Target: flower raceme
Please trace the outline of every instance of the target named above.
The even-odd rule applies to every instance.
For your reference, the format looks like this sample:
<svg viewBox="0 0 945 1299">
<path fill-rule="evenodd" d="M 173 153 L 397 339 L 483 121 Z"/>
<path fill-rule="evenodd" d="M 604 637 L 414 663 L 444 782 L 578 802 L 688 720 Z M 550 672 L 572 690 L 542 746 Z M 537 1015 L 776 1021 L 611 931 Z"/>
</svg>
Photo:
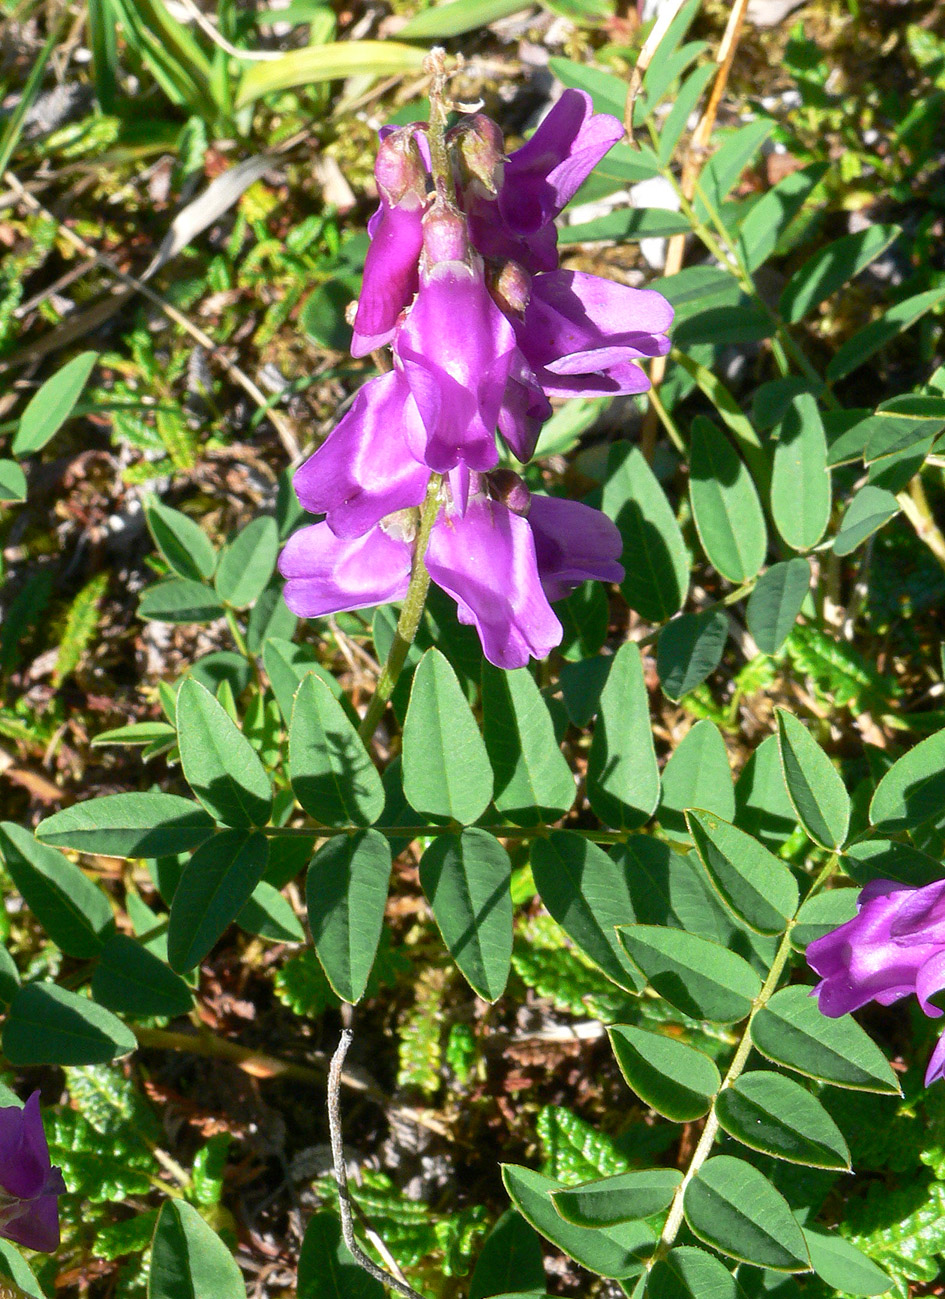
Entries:
<svg viewBox="0 0 945 1299">
<path fill-rule="evenodd" d="M 22 1109 L 17 1106 L 0 1107 L 0 1236 L 33 1250 L 52 1253 L 59 1245 L 58 1196 L 66 1190 L 61 1171 L 51 1165 L 48 1147 L 43 1128 L 37 1091 L 32 1094 Z"/>
<path fill-rule="evenodd" d="M 611 521 L 588 506 L 530 493 L 521 480 L 501 468 L 498 435 L 521 464 L 530 460 L 553 397 L 637 393 L 649 387 L 639 360 L 666 354 L 673 309 L 657 292 L 630 288 L 589 274 L 558 269 L 554 219 L 623 131 L 615 117 L 593 113 L 588 95 L 567 89 L 525 146 L 505 158 L 499 128 L 482 114 L 463 121 L 446 136 L 445 160 L 422 124 L 383 131 L 375 167 L 380 206 L 369 224 L 370 242 L 351 348 L 356 357 L 390 345 L 394 368 L 364 384 L 344 418 L 294 478 L 301 505 L 325 519 L 292 536 L 280 559 L 288 605 L 308 618 L 403 598 L 410 583 L 422 504 L 432 498 L 439 508 L 424 559 L 429 576 L 456 600 L 460 621 L 476 625 L 487 659 L 502 667 L 518 667 L 551 651 L 564 633 L 550 606 L 586 579 L 621 580 L 620 537 Z"/>
<path fill-rule="evenodd" d="M 925 1015 L 938 1019 L 945 1011 L 933 998 L 945 991 L 945 879 L 919 888 L 877 878 L 863 887 L 858 900 L 858 914 L 845 924 L 809 944 L 806 959 L 822 980 L 815 989 L 821 1012 L 830 1017 L 840 1017 L 874 1000 L 886 1006 L 914 993 Z M 945 1075 L 945 1037 L 943 1033 L 929 1061 L 925 1077 L 926 1086 Z"/>
</svg>

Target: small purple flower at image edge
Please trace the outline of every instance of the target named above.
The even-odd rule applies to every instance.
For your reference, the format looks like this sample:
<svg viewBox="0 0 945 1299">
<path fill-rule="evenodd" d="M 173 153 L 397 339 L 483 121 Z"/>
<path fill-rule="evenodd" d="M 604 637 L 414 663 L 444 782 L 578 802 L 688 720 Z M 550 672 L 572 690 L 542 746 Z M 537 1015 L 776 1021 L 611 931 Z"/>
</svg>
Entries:
<svg viewBox="0 0 945 1299">
<path fill-rule="evenodd" d="M 857 916 L 809 944 L 806 955 L 809 964 L 822 980 L 813 990 L 822 1013 L 835 1019 L 874 1001 L 885 1007 L 914 993 L 923 1012 L 931 1018 L 941 1018 L 945 1011 L 933 998 L 945 991 L 945 879 L 918 888 L 881 878 L 866 883 L 859 896 Z M 925 1086 L 945 1077 L 945 1033 L 932 1053 L 925 1075 Z"/>
<path fill-rule="evenodd" d="M 60 1236 L 59 1225 L 58 1196 L 67 1191 L 60 1168 L 51 1165 L 49 1150 L 42 1122 L 39 1091 L 34 1091 L 22 1108 L 15 1106 L 0 1107 L 0 1236 L 31 1250 L 50 1253 L 58 1248 Z"/>
</svg>

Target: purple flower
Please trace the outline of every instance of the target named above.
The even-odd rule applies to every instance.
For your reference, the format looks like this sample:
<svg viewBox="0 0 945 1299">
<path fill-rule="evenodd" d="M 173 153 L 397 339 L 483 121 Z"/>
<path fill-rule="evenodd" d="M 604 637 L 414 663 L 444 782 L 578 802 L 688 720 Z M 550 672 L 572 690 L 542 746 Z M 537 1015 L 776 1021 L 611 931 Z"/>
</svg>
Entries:
<svg viewBox="0 0 945 1299">
<path fill-rule="evenodd" d="M 418 288 L 418 265 L 422 244 L 422 209 L 419 204 L 414 206 L 383 207 L 366 256 L 362 289 L 354 322 L 351 352 L 354 357 L 362 357 L 392 341 L 401 314 L 410 304 Z"/>
<path fill-rule="evenodd" d="M 486 257 L 498 260 L 513 259 L 530 271 L 551 271 L 557 267 L 557 234 L 553 222 L 597 164 L 625 132 L 617 118 L 606 114 L 593 114 L 591 98 L 585 92 L 569 89 L 563 93 L 528 141 L 507 158 L 496 198 L 489 195 L 481 188 L 470 187 L 464 199 L 474 246 Z"/>
<path fill-rule="evenodd" d="M 419 262 L 423 239 L 422 220 L 426 204 L 426 169 L 414 136 L 414 127 L 384 134 L 379 147 L 374 170 L 382 203 L 368 226 L 371 241 L 366 258 L 362 288 L 355 318 L 351 351 L 353 356 L 360 357 L 391 342 L 402 312 L 411 304 L 419 284 Z"/>
<path fill-rule="evenodd" d="M 617 118 L 607 114 L 594 114 L 590 95 L 582 91 L 570 89 L 564 91 L 527 142 L 507 158 L 499 200 L 499 210 L 509 228 L 520 234 L 531 234 L 552 221 L 573 197 L 595 166 L 624 134 L 624 128 Z"/>
<path fill-rule="evenodd" d="M 595 510 L 574 502 L 531 495 L 519 477 L 504 470 L 491 475 L 470 474 L 462 465 L 451 474 L 440 513 L 432 529 L 425 560 L 431 579 L 456 599 L 459 621 L 476 626 L 486 658 L 499 667 L 523 667 L 531 656 L 544 658 L 561 639 L 563 630 L 548 601 L 561 599 L 585 579 L 621 580 L 620 536 L 612 522 Z M 417 511 L 401 511 L 386 518 L 361 538 L 338 538 L 326 522 L 302 529 L 291 537 L 280 558 L 287 605 L 301 616 L 312 617 L 404 598 L 408 583 L 417 528 Z"/>
<path fill-rule="evenodd" d="M 401 373 L 393 371 L 368 381 L 358 392 L 350 410 L 313 455 L 295 473 L 294 486 L 302 507 L 314 514 L 325 513 L 328 526 L 339 537 L 360 537 L 385 516 L 422 503 L 431 471 L 410 454 L 406 440 L 422 446 L 425 432 L 409 386 Z"/>
<path fill-rule="evenodd" d="M 526 665 L 530 656 L 543 659 L 562 638 L 562 628 L 542 588 L 532 532 L 527 520 L 481 490 L 471 495 L 464 516 L 447 508 L 432 530 L 425 563 L 432 579 L 456 600 L 459 622 L 476 626 L 487 659 L 500 668 L 514 668 Z"/>
<path fill-rule="evenodd" d="M 437 472 L 446 473 L 462 461 L 470 470 L 485 471 L 494 467 L 499 459 L 494 434 L 512 367 L 520 366 L 513 328 L 487 291 L 480 259 L 468 250 L 463 219 L 434 211 L 425 223 L 425 252 L 418 295 L 395 339 L 394 350 L 419 411 L 423 431 L 404 429 L 413 456 Z"/>
<path fill-rule="evenodd" d="M 666 355 L 670 344 L 665 332 L 673 319 L 673 309 L 659 293 L 651 290 L 638 290 L 582 272 L 554 271 L 533 277 L 530 300 L 516 331 L 521 350 L 548 396 L 586 396 L 642 392 L 649 388 L 648 377 L 635 361 L 642 358 Z"/>
<path fill-rule="evenodd" d="M 280 556 L 279 569 L 286 582 L 284 597 L 289 608 L 301 617 L 311 618 L 346 610 L 354 610 L 401 599 L 406 595 L 411 569 L 412 542 L 416 528 L 413 520 L 401 521 L 400 515 L 394 515 L 361 537 L 350 539 L 337 537 L 325 521 L 300 529 L 290 537 Z"/>
<path fill-rule="evenodd" d="M 872 1000 L 886 1006 L 914 992 L 925 1015 L 937 1019 L 945 1012 L 931 999 L 945 989 L 945 880 L 917 888 L 878 878 L 864 886 L 858 900 L 858 914 L 851 920 L 808 945 L 806 954 L 809 965 L 822 977 L 815 990 L 822 1013 L 835 1018 L 855 1010 Z M 930 1060 L 925 1079 L 926 1085 L 945 1074 L 945 1047 L 942 1038 Z"/>
<path fill-rule="evenodd" d="M 621 582 L 625 572 L 619 561 L 622 550 L 622 540 L 616 525 L 603 513 L 581 503 L 561 498 L 532 495 L 527 518 L 535 540 L 536 556 L 543 588 L 550 602 L 563 599 L 585 580 L 595 579 L 607 582 Z"/>
<path fill-rule="evenodd" d="M 33 1250 L 53 1253 L 59 1246 L 58 1196 L 66 1190 L 60 1169 L 52 1166 L 41 1117 L 38 1090 L 30 1096 L 23 1109 L 16 1106 L 0 1108 L 0 1236 Z"/>
</svg>

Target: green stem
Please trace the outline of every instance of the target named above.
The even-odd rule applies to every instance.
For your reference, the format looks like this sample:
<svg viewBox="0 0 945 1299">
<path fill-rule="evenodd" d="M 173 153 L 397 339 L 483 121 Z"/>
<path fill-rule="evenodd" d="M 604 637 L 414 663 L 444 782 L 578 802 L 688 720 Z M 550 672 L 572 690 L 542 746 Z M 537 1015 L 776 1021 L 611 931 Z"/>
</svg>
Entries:
<svg viewBox="0 0 945 1299">
<path fill-rule="evenodd" d="M 674 1195 L 659 1243 L 647 1265 L 649 1270 L 670 1251 L 684 1220 L 684 1200 L 686 1189 L 709 1156 L 719 1130 L 716 1095 L 713 1101 L 701 1135 L 683 1179 Z M 765 981 L 753 1005 L 734 1056 L 722 1082 L 719 1093 L 732 1086 L 744 1070 L 753 1046 L 750 1029 L 755 1017 L 767 1004 L 775 992 L 791 953 L 791 933 L 797 921 L 796 915 L 789 921 Z M 838 858 L 833 854 L 813 882 L 807 897 L 817 892 L 836 869 Z"/>
<path fill-rule="evenodd" d="M 520 827 L 508 825 L 476 825 L 478 829 L 503 839 L 526 839 L 546 837 L 552 829 L 565 828 L 570 833 L 600 844 L 620 844 L 626 841 L 628 832 L 596 830 L 569 827 L 557 827 L 542 824 L 529 827 Z M 391 838 L 421 838 L 456 833 L 456 824 L 385 825 L 373 825 L 371 829 Z M 303 837 L 323 839 L 353 834 L 361 828 L 353 826 L 333 827 L 288 827 L 266 826 L 261 831 L 269 837 Z"/>
<path fill-rule="evenodd" d="M 242 655 L 255 665 L 255 657 L 251 655 L 244 636 L 237 621 L 233 609 L 226 605 L 225 610 L 225 616 L 231 634 L 238 651 Z"/>
<path fill-rule="evenodd" d="M 683 457 L 687 457 L 687 447 L 681 433 L 659 397 L 657 386 L 652 386 L 647 395 L 661 422 L 674 445 Z"/>
<path fill-rule="evenodd" d="M 824 387 L 822 379 L 775 309 L 759 294 L 751 274 L 744 262 L 741 251 L 725 226 L 718 212 L 704 191 L 698 190 L 718 235 L 718 239 L 696 215 L 694 205 L 685 198 L 677 181 L 670 174 L 668 177 L 680 196 L 680 211 L 689 219 L 695 235 L 721 264 L 729 269 L 753 304 L 764 311 L 775 326 L 775 337 L 770 341 L 776 362 L 783 375 L 788 374 L 787 355 L 791 357 L 798 368 L 815 387 L 821 389 L 821 397 L 831 409 L 839 409 L 839 403 L 829 388 Z"/>
<path fill-rule="evenodd" d="M 395 687 L 418 629 L 424 608 L 430 580 L 425 563 L 425 556 L 431 531 L 440 510 L 441 475 L 433 474 L 431 478 L 421 513 L 412 564 L 411 578 L 398 621 L 393 642 L 378 680 L 374 694 L 359 728 L 359 735 L 365 744 L 369 745 Z"/>
<path fill-rule="evenodd" d="M 232 637 L 237 650 L 247 661 L 252 671 L 257 688 L 262 691 L 263 685 L 258 657 L 250 651 L 244 635 L 239 626 L 233 609 L 225 605 L 225 616 Z"/>
<path fill-rule="evenodd" d="M 441 47 L 433 47 L 425 61 L 425 68 L 432 76 L 429 98 L 430 102 L 430 118 L 427 134 L 431 157 L 431 170 L 438 198 L 452 207 L 456 207 L 456 195 L 451 163 L 445 137 L 448 112 L 445 95 L 445 84 L 447 78 L 445 52 Z"/>
</svg>

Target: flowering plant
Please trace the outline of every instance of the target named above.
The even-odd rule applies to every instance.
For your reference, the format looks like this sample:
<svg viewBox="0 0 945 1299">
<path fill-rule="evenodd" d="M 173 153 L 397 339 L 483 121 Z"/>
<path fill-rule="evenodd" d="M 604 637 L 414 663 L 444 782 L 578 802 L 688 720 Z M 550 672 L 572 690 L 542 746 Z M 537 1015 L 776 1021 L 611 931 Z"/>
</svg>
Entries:
<svg viewBox="0 0 945 1299">
<path fill-rule="evenodd" d="M 70 412 L 74 423 L 46 465 L 0 469 L 18 516 L 3 549 L 14 580 L 0 635 L 0 753 L 14 819 L 1 821 L 0 1042 L 5 1083 L 63 1090 L 40 1127 L 38 1098 L 0 1113 L 0 1290 L 88 1299 L 245 1299 L 246 1288 L 368 1299 L 507 1299 L 546 1291 L 672 1299 L 883 1293 L 935 1289 L 945 1248 L 941 1043 L 920 1082 L 904 998 L 937 1018 L 942 1001 L 945 760 L 937 610 L 945 379 L 934 322 L 945 296 L 934 261 L 936 159 L 907 161 L 935 123 L 940 55 L 923 25 L 901 37 L 926 78 L 902 132 L 882 134 L 870 166 L 901 171 L 895 203 L 929 207 L 904 233 L 870 218 L 870 192 L 837 134 L 806 148 L 751 90 L 751 112 L 725 92 L 746 4 L 736 0 L 715 61 L 701 40 L 681 44 L 699 1 L 666 5 L 631 50 L 622 6 L 604 45 L 577 35 L 553 3 L 572 58 L 549 64 L 563 86 L 518 148 L 475 107 L 449 118 L 445 55 L 428 56 L 432 120 L 382 128 L 373 160 L 378 202 L 364 242 L 327 200 L 327 179 L 402 87 L 379 88 L 320 121 L 322 210 L 296 149 L 249 158 L 213 181 L 171 225 L 164 252 L 215 211 L 213 235 L 192 234 L 187 256 L 207 273 L 206 329 L 147 285 L 159 317 L 71 360 L 28 395 L 10 454 L 39 456 Z M 53 184 L 86 192 L 96 170 L 67 160 L 124 125 L 109 117 L 26 145 L 67 162 L 25 188 L 9 168 L 0 329 L 54 327 L 2 357 L 38 366 L 89 318 L 60 319 L 70 284 L 122 270 L 40 203 Z M 247 129 L 285 124 L 320 101 L 297 72 L 420 68 L 423 52 L 399 41 L 320 43 L 249 61 L 234 111 Z M 279 336 L 281 359 L 318 351 L 288 392 L 249 357 Z M 217 25 L 220 86 L 250 23 L 222 8 Z M 542 66 L 494 115 L 515 130 L 550 77 Z M 95 68 L 114 83 L 108 9 L 92 5 Z M 783 52 L 806 95 L 821 66 L 794 33 Z M 181 51 L 188 32 L 160 0 L 142 6 Z M 331 431 L 301 464 L 306 424 L 338 405 Z M 418 24 L 465 22 L 475 6 L 428 4 Z M 833 89 L 802 112 L 810 135 L 837 110 Z M 229 391 L 233 380 L 260 409 L 248 432 Z M 340 338 L 366 246 L 348 357 Z M 215 346 L 237 301 L 251 305 L 223 351 Z M 86 561 L 99 569 L 59 613 L 64 591 Z M 47 491 L 61 481 L 70 493 L 50 533 Z M 14 152 L 37 72 L 4 136 Z M 221 207 L 255 177 L 227 236 Z M 98 467 L 110 464 L 117 498 L 102 509 Z M 193 119 L 180 138 L 189 163 L 203 148 Z M 83 251 L 79 280 L 57 263 L 68 246 Z M 460 74 L 491 95 L 478 58 Z M 893 1009 L 864 1023 L 852 1018 L 872 1000 Z M 43 279 L 20 305 L 18 276 Z M 140 178 L 108 194 L 119 209 Z M 925 316 L 916 347 L 898 339 Z"/>
</svg>

